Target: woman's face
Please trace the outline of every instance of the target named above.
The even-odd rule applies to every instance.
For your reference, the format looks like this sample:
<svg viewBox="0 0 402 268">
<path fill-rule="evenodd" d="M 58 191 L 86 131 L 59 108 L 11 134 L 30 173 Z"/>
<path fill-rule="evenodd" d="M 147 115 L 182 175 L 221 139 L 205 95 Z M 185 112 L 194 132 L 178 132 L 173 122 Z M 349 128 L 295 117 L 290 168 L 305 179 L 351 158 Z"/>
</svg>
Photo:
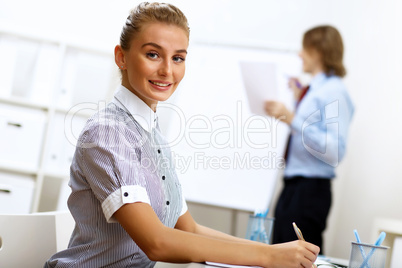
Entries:
<svg viewBox="0 0 402 268">
<path fill-rule="evenodd" d="M 300 51 L 299 55 L 302 60 L 303 64 L 303 71 L 310 74 L 315 75 L 323 71 L 323 69 L 321 57 L 319 53 L 314 49 L 308 49 L 304 48 Z"/>
<path fill-rule="evenodd" d="M 185 62 L 189 40 L 185 31 L 177 26 L 157 22 L 145 24 L 140 32 L 136 35 L 131 42 L 129 51 L 122 51 L 124 63 L 117 63 L 123 67 L 123 75 L 122 84 L 146 103 L 150 107 L 155 111 L 156 105 L 159 101 L 165 101 L 173 94 L 185 74 Z"/>
</svg>

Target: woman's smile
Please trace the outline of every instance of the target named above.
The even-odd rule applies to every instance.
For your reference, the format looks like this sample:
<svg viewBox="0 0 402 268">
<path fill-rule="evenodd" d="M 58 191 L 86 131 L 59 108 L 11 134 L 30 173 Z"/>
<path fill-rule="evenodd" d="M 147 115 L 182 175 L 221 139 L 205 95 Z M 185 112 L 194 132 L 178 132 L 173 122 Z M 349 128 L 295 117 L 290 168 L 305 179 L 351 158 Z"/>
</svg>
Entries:
<svg viewBox="0 0 402 268">
<path fill-rule="evenodd" d="M 170 89 L 172 85 L 173 84 L 165 81 L 153 80 L 149 80 L 150 83 L 152 87 L 158 90 L 165 91 Z"/>
</svg>

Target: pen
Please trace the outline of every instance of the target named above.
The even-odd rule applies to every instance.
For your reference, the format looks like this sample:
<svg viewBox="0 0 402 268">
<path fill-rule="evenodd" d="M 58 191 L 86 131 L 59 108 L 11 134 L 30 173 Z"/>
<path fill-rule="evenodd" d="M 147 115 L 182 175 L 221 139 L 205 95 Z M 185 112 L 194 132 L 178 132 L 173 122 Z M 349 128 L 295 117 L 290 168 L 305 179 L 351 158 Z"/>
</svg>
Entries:
<svg viewBox="0 0 402 268">
<path fill-rule="evenodd" d="M 296 234 L 299 240 L 305 241 L 305 240 L 300 229 L 297 226 L 295 222 L 293 222 L 293 227 Z M 317 268 L 316 264 L 313 263 L 312 267 L 315 268 Z"/>
<path fill-rule="evenodd" d="M 360 267 L 362 268 L 366 266 L 367 265 L 369 260 L 372 256 L 373 255 L 376 248 L 372 248 L 367 256 L 364 260 Z M 384 240 L 386 236 L 386 234 L 385 232 L 381 232 L 380 235 L 376 241 L 374 245 L 376 246 L 380 246 Z"/>
<path fill-rule="evenodd" d="M 264 222 L 268 213 L 268 209 L 267 208 L 264 212 L 259 210 L 255 212 L 255 217 L 253 223 L 254 230 L 251 235 L 250 240 L 259 241 L 268 244 L 269 242 L 267 231 L 265 228 L 265 226 Z"/>
<path fill-rule="evenodd" d="M 380 246 L 384 240 L 386 236 L 386 233 L 385 232 L 381 232 L 378 238 L 375 243 L 375 246 Z"/>
<path fill-rule="evenodd" d="M 359 246 L 360 251 L 364 261 L 364 258 L 365 260 L 367 256 L 366 255 L 364 250 L 362 246 Z M 356 229 L 355 228 L 354 232 L 356 239 L 357 243 L 361 243 L 361 242 L 360 238 Z M 367 265 L 369 264 L 365 265 L 366 267 L 371 268 Z"/>
<path fill-rule="evenodd" d="M 285 75 L 288 80 L 293 80 L 295 83 L 297 88 L 302 89 L 303 87 L 297 78 L 293 76 L 289 75 Z"/>
<path fill-rule="evenodd" d="M 301 240 L 305 241 L 305 240 L 300 230 L 297 226 L 295 222 L 293 222 L 293 227 L 297 236 L 299 240 Z"/>
</svg>

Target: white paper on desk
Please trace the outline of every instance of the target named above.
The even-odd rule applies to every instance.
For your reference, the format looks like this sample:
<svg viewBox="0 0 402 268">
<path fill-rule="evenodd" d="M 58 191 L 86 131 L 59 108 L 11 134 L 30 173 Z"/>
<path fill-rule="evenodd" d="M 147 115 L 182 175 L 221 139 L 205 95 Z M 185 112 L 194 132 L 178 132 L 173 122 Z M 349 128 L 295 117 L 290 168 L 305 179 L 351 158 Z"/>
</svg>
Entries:
<svg viewBox="0 0 402 268">
<path fill-rule="evenodd" d="M 331 263 L 324 260 L 319 257 L 319 259 L 318 257 L 315 263 L 317 266 L 318 264 L 320 268 L 330 267 L 334 268 L 332 267 L 339 267 L 337 266 L 336 265 Z"/>
<path fill-rule="evenodd" d="M 260 268 L 262 267 L 256 266 L 248 266 L 236 265 L 220 263 L 212 262 L 208 262 L 207 260 L 206 264 L 208 265 L 220 267 L 231 268 L 248 268 L 255 267 Z"/>
<path fill-rule="evenodd" d="M 247 94 L 249 106 L 252 113 L 259 115 L 266 115 L 264 108 L 264 101 L 269 100 L 273 100 L 277 99 L 278 95 L 277 80 L 277 68 L 276 63 L 272 62 L 240 62 L 240 67 L 244 86 Z"/>
<path fill-rule="evenodd" d="M 206 262 L 207 265 L 215 266 L 219 267 L 230 268 L 245 268 L 256 267 L 260 267 L 258 266 L 249 266 L 235 265 L 220 263 L 210 262 Z M 321 268 L 322 267 L 334 267 L 334 266 L 327 262 L 323 260 L 319 259 L 317 259 L 315 263 L 316 265 L 319 264 Z M 327 265 L 329 266 L 326 266 Z"/>
</svg>

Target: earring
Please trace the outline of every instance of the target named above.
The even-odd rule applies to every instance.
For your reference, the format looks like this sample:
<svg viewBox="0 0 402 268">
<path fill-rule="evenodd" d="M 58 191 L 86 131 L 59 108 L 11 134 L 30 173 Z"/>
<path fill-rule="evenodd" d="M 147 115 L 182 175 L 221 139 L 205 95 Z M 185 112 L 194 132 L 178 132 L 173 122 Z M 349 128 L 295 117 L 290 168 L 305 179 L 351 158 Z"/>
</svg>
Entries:
<svg viewBox="0 0 402 268">
<path fill-rule="evenodd" d="M 121 68 L 122 69 L 125 67 L 122 65 Z"/>
</svg>

